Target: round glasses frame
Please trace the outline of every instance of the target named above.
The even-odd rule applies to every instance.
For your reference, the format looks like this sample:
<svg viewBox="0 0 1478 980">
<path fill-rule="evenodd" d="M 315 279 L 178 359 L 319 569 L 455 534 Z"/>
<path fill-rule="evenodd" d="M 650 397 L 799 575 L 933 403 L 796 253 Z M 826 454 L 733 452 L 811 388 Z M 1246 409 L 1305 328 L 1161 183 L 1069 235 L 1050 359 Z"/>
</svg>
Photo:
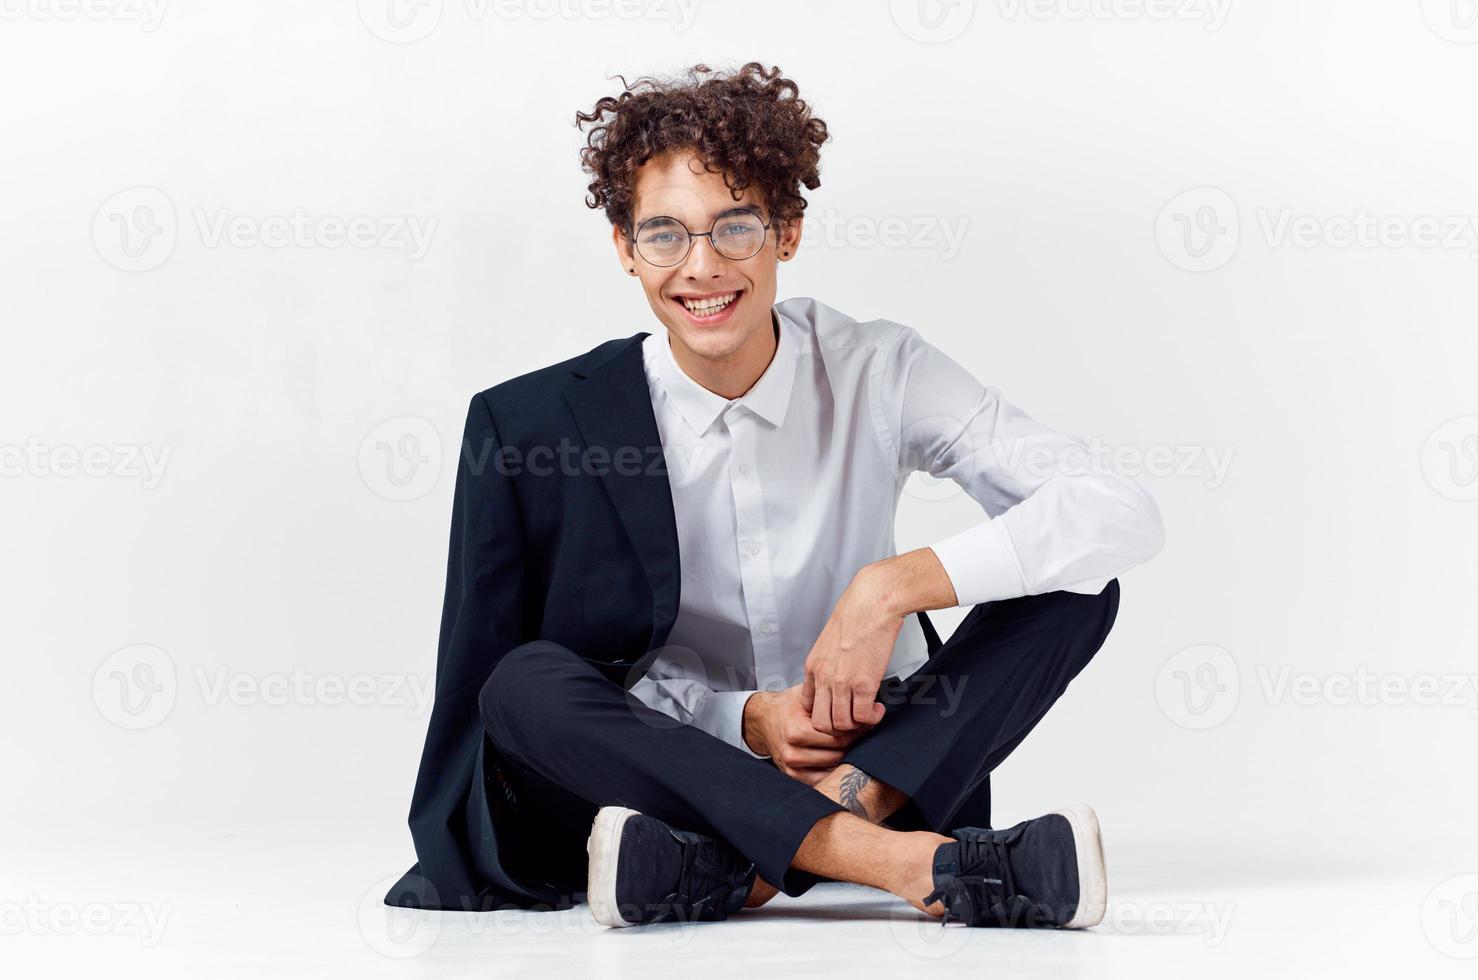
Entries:
<svg viewBox="0 0 1478 980">
<path fill-rule="evenodd" d="M 725 211 L 716 217 L 707 232 L 693 232 L 679 219 L 666 215 L 658 215 L 647 219 L 636 226 L 632 238 L 635 249 L 648 264 L 660 268 L 669 268 L 680 265 L 687 260 L 691 252 L 694 238 L 706 237 L 714 251 L 722 257 L 734 261 L 743 261 L 759 253 L 768 241 L 770 229 L 776 225 L 773 221 L 763 222 L 758 212 L 749 208 L 735 208 Z M 642 229 L 657 221 L 673 221 L 688 234 L 687 246 L 680 257 L 670 262 L 655 262 L 641 250 L 640 237 Z M 761 221 L 761 228 L 766 232 L 754 250 L 745 255 L 731 255 L 719 248 L 713 237 L 720 222 L 740 214 L 748 214 Z"/>
</svg>

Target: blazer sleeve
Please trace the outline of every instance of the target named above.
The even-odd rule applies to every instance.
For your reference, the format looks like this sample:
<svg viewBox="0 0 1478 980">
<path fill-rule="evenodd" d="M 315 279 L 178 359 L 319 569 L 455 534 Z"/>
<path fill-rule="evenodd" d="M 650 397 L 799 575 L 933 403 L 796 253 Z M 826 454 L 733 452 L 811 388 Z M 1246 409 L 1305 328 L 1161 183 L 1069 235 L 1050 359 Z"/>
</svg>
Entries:
<svg viewBox="0 0 1478 980">
<path fill-rule="evenodd" d="M 524 641 L 523 533 L 519 509 L 509 477 L 496 465 L 501 446 L 494 418 L 483 394 L 471 399 L 460 447 L 453 501 L 445 593 L 439 638 L 434 703 L 408 818 L 418 861 L 385 896 L 386 904 L 429 909 L 482 910 L 546 899 L 512 879 L 498 861 L 490 794 L 499 794 L 496 753 L 485 736 L 478 705 L 479 692 L 503 654 Z"/>
</svg>

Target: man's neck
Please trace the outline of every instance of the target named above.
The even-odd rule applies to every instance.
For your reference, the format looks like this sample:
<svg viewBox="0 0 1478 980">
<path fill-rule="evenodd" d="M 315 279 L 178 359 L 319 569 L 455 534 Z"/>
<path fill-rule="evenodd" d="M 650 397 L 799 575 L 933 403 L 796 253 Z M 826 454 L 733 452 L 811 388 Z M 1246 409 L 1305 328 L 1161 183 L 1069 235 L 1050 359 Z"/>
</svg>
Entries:
<svg viewBox="0 0 1478 980">
<path fill-rule="evenodd" d="M 762 344 L 751 344 L 721 362 L 696 357 L 689 351 L 669 341 L 674 359 L 682 370 L 694 381 L 706 389 L 727 399 L 738 398 L 747 392 L 764 373 L 778 348 L 779 327 L 777 315 L 771 309 L 772 331 L 759 334 L 768 341 Z"/>
</svg>

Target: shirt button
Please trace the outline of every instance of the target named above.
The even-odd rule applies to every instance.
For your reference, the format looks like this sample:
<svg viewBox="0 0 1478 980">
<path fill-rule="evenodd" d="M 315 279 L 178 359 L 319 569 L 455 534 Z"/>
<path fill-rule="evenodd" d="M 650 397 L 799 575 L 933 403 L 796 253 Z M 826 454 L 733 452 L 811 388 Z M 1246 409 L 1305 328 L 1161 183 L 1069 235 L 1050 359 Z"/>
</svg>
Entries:
<svg viewBox="0 0 1478 980">
<path fill-rule="evenodd" d="M 768 633 L 771 631 L 772 625 L 769 620 L 762 620 L 760 624 L 760 631 L 763 633 Z"/>
<path fill-rule="evenodd" d="M 749 470 L 749 465 L 746 463 L 739 463 L 738 469 L 741 474 L 748 474 Z"/>
<path fill-rule="evenodd" d="M 751 555 L 758 555 L 761 550 L 760 546 L 757 544 L 750 544 L 748 547 L 748 553 Z"/>
</svg>

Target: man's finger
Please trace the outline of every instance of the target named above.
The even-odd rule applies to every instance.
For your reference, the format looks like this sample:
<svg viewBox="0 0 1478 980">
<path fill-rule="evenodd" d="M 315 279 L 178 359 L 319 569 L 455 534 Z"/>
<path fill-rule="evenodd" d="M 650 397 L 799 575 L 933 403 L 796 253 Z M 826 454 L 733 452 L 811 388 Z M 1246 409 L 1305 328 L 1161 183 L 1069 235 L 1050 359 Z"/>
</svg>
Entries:
<svg viewBox="0 0 1478 980">
<path fill-rule="evenodd" d="M 873 696 L 854 691 L 851 704 L 852 716 L 861 725 L 874 725 L 882 719 L 883 705 L 873 700 Z"/>
<path fill-rule="evenodd" d="M 799 731 L 790 739 L 793 744 L 821 749 L 840 750 L 846 748 L 851 740 L 847 735 L 831 734 L 816 730 L 808 718 L 804 731 Z"/>
<path fill-rule="evenodd" d="M 800 694 L 800 701 L 802 705 L 808 713 L 812 711 L 814 703 L 815 693 L 815 684 L 813 676 L 808 670 L 804 678 Z"/>
<path fill-rule="evenodd" d="M 831 719 L 833 730 L 843 732 L 850 731 L 855 727 L 852 715 L 852 701 L 850 692 L 846 687 L 836 686 L 831 691 L 832 708 Z"/>
<path fill-rule="evenodd" d="M 841 763 L 842 752 L 834 749 L 823 749 L 797 746 L 792 748 L 786 755 L 785 761 L 791 768 L 806 769 L 830 769 Z"/>
<path fill-rule="evenodd" d="M 818 691 L 814 699 L 814 704 L 811 710 L 811 716 L 812 724 L 816 731 L 828 734 L 833 734 L 832 719 L 832 701 L 827 691 Z"/>
</svg>

